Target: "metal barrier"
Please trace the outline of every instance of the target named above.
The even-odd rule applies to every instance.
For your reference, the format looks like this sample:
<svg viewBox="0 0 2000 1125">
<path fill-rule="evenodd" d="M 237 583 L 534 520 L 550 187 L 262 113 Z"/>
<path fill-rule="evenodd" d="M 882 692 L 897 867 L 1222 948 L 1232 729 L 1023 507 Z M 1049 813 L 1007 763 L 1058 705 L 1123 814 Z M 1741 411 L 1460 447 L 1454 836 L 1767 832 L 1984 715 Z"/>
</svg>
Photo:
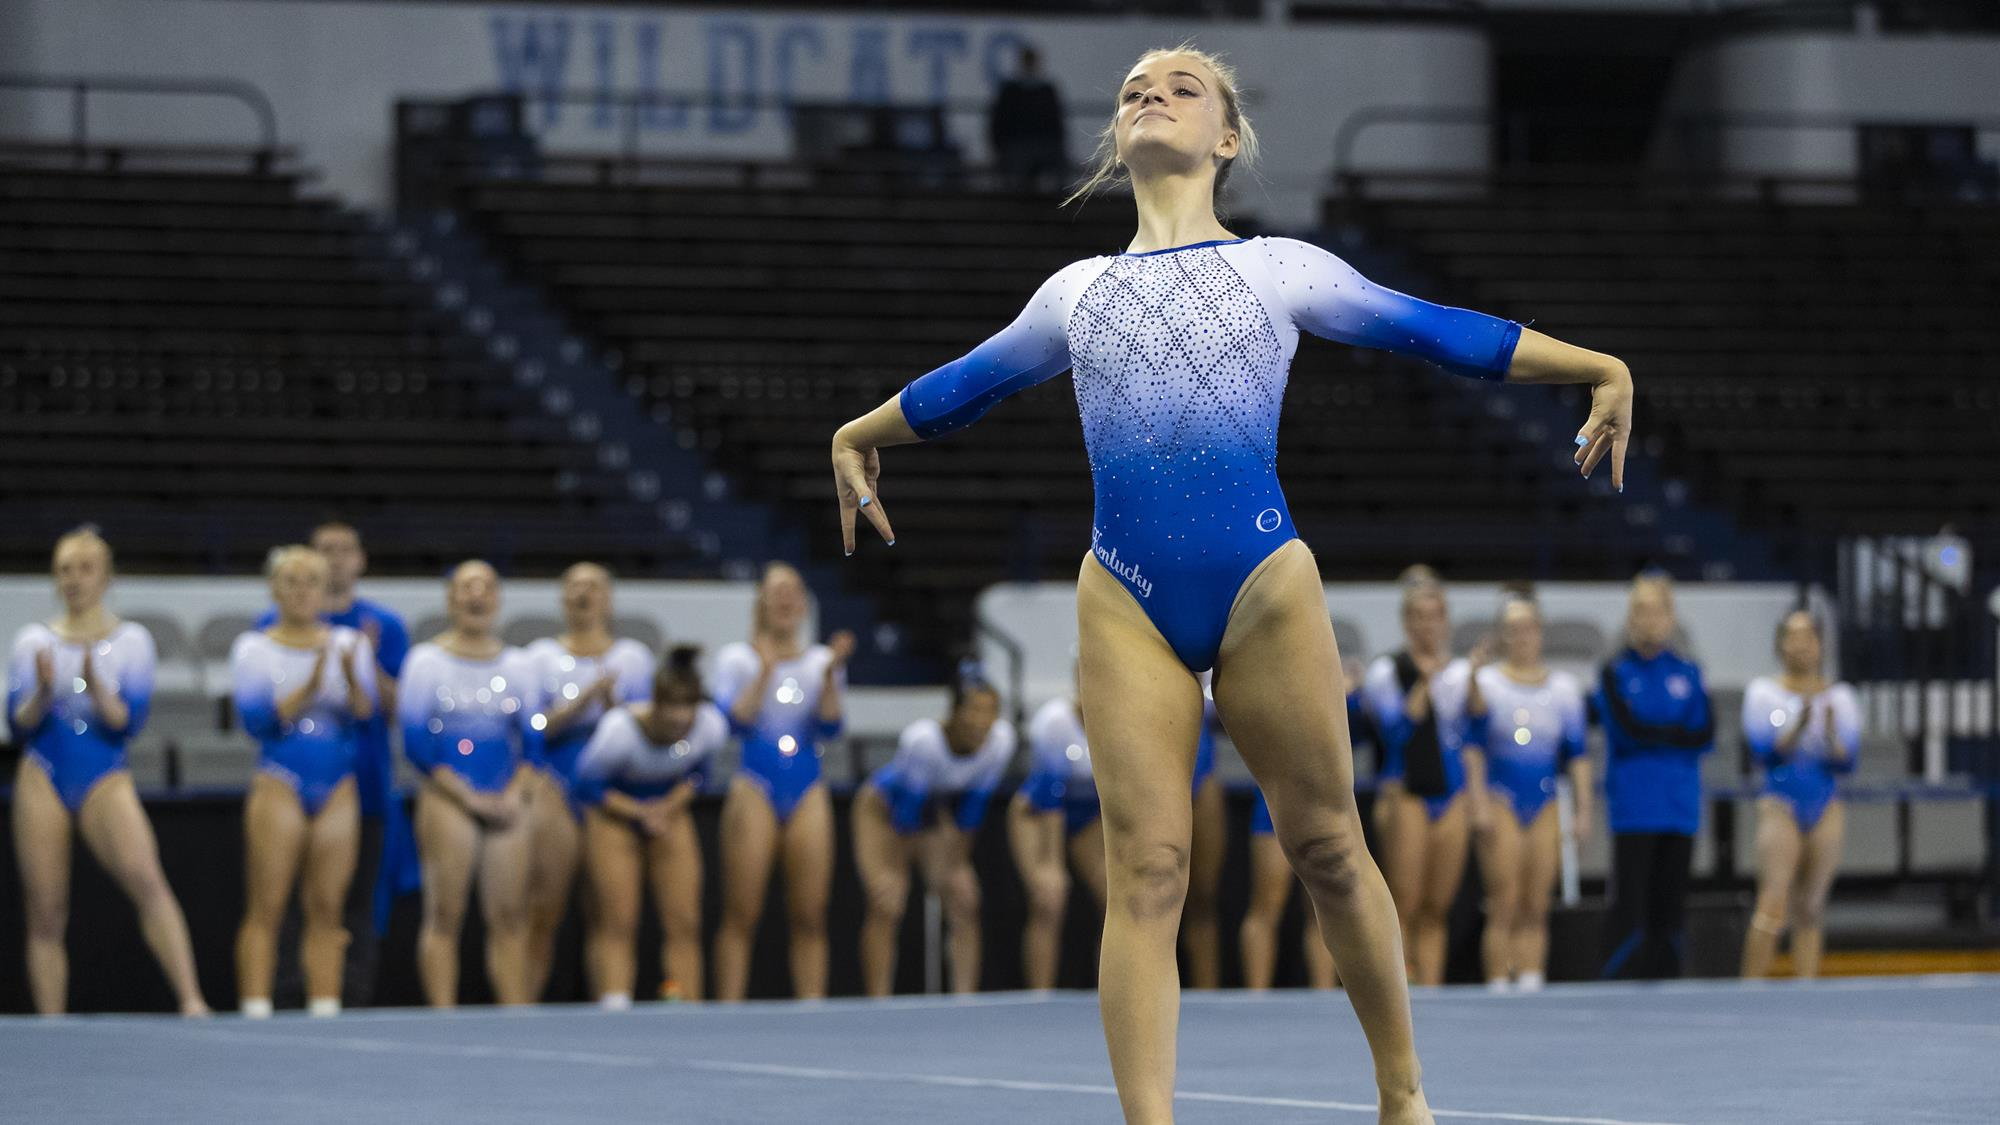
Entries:
<svg viewBox="0 0 2000 1125">
<path fill-rule="evenodd" d="M 221 97 L 245 106 L 255 119 L 256 144 L 246 147 L 256 171 L 268 171 L 281 154 L 275 111 L 268 97 L 256 86 L 244 81 L 223 78 L 201 79 L 150 77 L 0 74 L 0 90 L 50 91 L 67 92 L 70 104 L 69 148 L 82 159 L 91 151 L 199 151 L 204 146 L 175 146 L 143 144 L 92 144 L 90 132 L 90 99 L 93 94 L 104 93 L 191 97 Z"/>
</svg>

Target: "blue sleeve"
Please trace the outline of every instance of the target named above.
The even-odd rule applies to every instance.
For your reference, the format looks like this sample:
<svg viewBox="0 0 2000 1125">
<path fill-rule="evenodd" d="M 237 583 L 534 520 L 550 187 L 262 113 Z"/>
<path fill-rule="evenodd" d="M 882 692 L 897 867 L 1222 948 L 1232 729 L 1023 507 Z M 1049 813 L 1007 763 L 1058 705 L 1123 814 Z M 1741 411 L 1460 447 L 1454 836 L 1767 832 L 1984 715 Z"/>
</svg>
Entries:
<svg viewBox="0 0 2000 1125">
<path fill-rule="evenodd" d="M 232 700 L 242 729 L 259 743 L 269 743 L 280 738 L 282 725 L 278 715 L 275 683 L 272 671 L 258 655 L 246 633 L 234 645 L 232 651 Z"/>
<path fill-rule="evenodd" d="M 1692 751 L 1697 755 L 1706 754 L 1714 750 L 1714 720 L 1711 701 L 1699 668 L 1690 663 L 1689 671 L 1693 686 L 1695 705 L 1690 711 L 1686 724 L 1691 736 L 1699 743 Z"/>
<path fill-rule="evenodd" d="M 157 654 L 150 632 L 135 626 L 120 643 L 119 694 L 128 707 L 128 716 L 124 727 L 116 733 L 119 739 L 127 740 L 140 733 L 149 717 L 157 670 Z"/>
<path fill-rule="evenodd" d="M 435 687 L 428 682 L 427 671 L 431 665 L 421 663 L 408 668 L 409 674 L 398 695 L 397 725 L 401 728 L 405 756 L 419 772 L 428 773 L 441 763 L 437 736 L 430 729 L 429 724 L 432 719 L 429 709 Z"/>
<path fill-rule="evenodd" d="M 1755 764 L 1767 771 L 1780 763 L 1776 752 L 1776 741 L 1781 730 L 1770 722 L 1771 701 L 1765 698 L 1759 683 L 1753 681 L 1743 698 L 1742 731 L 1745 745 Z"/>
<path fill-rule="evenodd" d="M 37 687 L 35 660 L 38 649 L 31 643 L 29 635 L 25 631 L 17 638 L 11 653 L 6 694 L 6 723 L 10 730 L 10 736 L 16 745 L 27 745 L 39 731 L 13 729 L 13 716 L 22 703 Z M 44 713 L 42 725 L 47 723 L 52 708 Z"/>
<path fill-rule="evenodd" d="M 410 642 L 407 627 L 399 616 L 389 611 L 381 611 L 378 617 L 380 636 L 376 644 L 376 657 L 378 665 L 392 677 L 399 677 L 409 652 Z"/>
<path fill-rule="evenodd" d="M 973 424 L 999 401 L 1061 373 L 1071 366 L 1064 323 L 1073 300 L 1068 292 L 1088 271 L 1092 260 L 1066 267 L 1043 284 L 1015 321 L 964 356 L 910 382 L 901 393 L 900 404 L 906 420 L 918 436 L 928 441 Z"/>
<path fill-rule="evenodd" d="M 278 616 L 275 606 L 266 608 L 257 616 L 252 625 L 252 629 L 256 631 L 263 631 L 278 620 Z"/>
<path fill-rule="evenodd" d="M 1492 381 L 1505 379 L 1522 330 L 1521 324 L 1474 311 L 1433 304 L 1369 282 L 1343 260 L 1317 246 L 1291 239 L 1271 239 L 1273 269 L 1296 326 L 1314 335 L 1351 345 L 1422 358 L 1460 376 Z"/>
</svg>

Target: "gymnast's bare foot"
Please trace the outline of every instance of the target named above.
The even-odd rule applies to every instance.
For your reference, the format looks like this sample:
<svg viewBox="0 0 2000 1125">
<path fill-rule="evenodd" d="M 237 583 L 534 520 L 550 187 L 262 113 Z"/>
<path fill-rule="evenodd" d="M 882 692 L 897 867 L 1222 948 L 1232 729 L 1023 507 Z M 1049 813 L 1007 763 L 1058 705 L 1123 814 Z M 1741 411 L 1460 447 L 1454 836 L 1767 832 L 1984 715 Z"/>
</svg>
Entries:
<svg viewBox="0 0 2000 1125">
<path fill-rule="evenodd" d="M 1434 1125 L 1434 1120 L 1421 1087 L 1412 1090 L 1393 1092 L 1383 1090 L 1379 1092 L 1379 1125 Z"/>
</svg>

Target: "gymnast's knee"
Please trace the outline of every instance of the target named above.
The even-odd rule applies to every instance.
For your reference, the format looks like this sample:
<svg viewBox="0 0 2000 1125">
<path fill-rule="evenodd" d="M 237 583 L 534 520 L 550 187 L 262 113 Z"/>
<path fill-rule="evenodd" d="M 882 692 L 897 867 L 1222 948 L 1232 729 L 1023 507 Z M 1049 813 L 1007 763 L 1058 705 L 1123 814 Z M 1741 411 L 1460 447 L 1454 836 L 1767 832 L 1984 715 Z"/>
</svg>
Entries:
<svg viewBox="0 0 2000 1125">
<path fill-rule="evenodd" d="M 1286 851 L 1295 870 L 1316 901 L 1345 900 L 1356 894 L 1361 885 L 1363 865 L 1358 817 L 1350 826 L 1311 831 L 1296 839 L 1286 841 Z"/>
</svg>

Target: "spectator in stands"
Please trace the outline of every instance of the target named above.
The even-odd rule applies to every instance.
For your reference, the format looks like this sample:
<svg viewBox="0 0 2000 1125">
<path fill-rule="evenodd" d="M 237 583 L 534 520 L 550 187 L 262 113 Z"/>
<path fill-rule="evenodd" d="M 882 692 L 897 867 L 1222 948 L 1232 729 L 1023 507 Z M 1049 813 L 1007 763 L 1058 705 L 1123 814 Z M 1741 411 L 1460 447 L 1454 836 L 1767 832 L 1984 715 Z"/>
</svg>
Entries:
<svg viewBox="0 0 2000 1125">
<path fill-rule="evenodd" d="M 966 659 L 958 667 L 946 720 L 918 719 L 902 730 L 894 758 L 870 776 L 853 799 L 851 826 L 855 860 L 866 897 L 861 943 L 863 986 L 869 996 L 887 996 L 893 991 L 898 938 L 909 890 L 909 872 L 914 861 L 927 887 L 941 898 L 948 929 L 953 992 L 968 993 L 978 990 L 982 964 L 980 920 L 981 891 L 972 861 L 972 843 L 1017 744 L 1013 725 L 1000 718 L 1000 696 L 976 660 Z"/>
<path fill-rule="evenodd" d="M 1245 989 L 1267 990 L 1275 980 L 1278 956 L 1278 933 L 1283 916 L 1298 879 L 1278 840 L 1264 793 L 1260 787 L 1255 790 L 1250 826 L 1249 895 L 1238 935 Z M 1322 938 L 1309 900 L 1301 936 L 1307 984 L 1314 989 L 1331 989 L 1339 983 L 1336 963 Z M 1362 688 L 1366 668 L 1352 656 L 1343 659 L 1343 681 L 1347 688 L 1346 706 L 1351 738 L 1357 744 L 1371 737 Z"/>
<path fill-rule="evenodd" d="M 111 546 L 93 529 L 85 527 L 62 536 L 54 546 L 52 573 L 64 611 L 48 623 L 27 625 L 16 634 L 11 650 L 6 702 L 13 739 L 25 749 L 15 779 L 12 820 L 24 894 L 28 980 L 36 1011 L 57 1015 L 67 1007 L 68 963 L 65 948 L 73 828 L 136 907 L 145 939 L 167 977 L 183 1015 L 205 1015 L 186 920 L 159 864 L 156 840 L 126 765 L 125 747 L 146 721 L 155 674 L 155 647 L 144 627 L 118 618 L 103 605 L 114 572 Z"/>
<path fill-rule="evenodd" d="M 1218 920 L 1220 885 L 1227 856 L 1227 812 L 1222 783 L 1216 778 L 1216 736 L 1219 726 L 1212 697 L 1208 696 L 1210 676 L 1202 675 L 1204 710 L 1193 773 L 1192 812 L 1188 886 L 1180 934 L 1180 947 L 1187 966 L 1186 987 L 1209 990 L 1220 987 L 1220 928 Z"/>
<path fill-rule="evenodd" d="M 341 1011 L 343 957 L 348 935 L 342 921 L 359 846 L 359 807 L 355 775 L 362 727 L 374 718 L 377 706 L 376 658 L 367 638 L 353 629 L 323 622 L 330 566 L 325 556 L 303 545 L 275 549 L 267 568 L 277 621 L 239 636 L 231 652 L 234 705 L 244 730 L 260 743 L 260 757 L 244 805 L 246 905 L 236 944 L 239 1005 L 245 1017 L 270 1017 L 278 931 L 296 881 L 302 885 L 302 957 L 310 1013 L 328 1017 Z"/>
<path fill-rule="evenodd" d="M 1794 970 L 1799 977 L 1817 976 L 1824 946 L 1823 913 L 1839 864 L 1844 832 L 1844 805 L 1836 790 L 1836 777 L 1853 772 L 1859 755 L 1860 709 L 1853 687 L 1843 682 L 1829 683 L 1824 674 L 1821 629 L 1811 613 L 1803 609 L 1788 614 L 1778 626 L 1776 646 L 1784 671 L 1752 680 L 1745 693 L 1742 719 L 1745 742 L 1766 778 L 1757 806 L 1758 892 L 1742 955 L 1742 976 L 1761 977 L 1768 973 L 1789 914 Z"/>
<path fill-rule="evenodd" d="M 378 704 L 373 715 L 357 728 L 355 771 L 360 820 L 357 856 L 344 913 L 348 938 L 342 982 L 345 1001 L 352 1006 L 372 1001 L 382 919 L 373 908 L 387 837 L 398 837 L 407 850 L 409 827 L 402 800 L 396 796 L 390 734 L 397 705 L 396 684 L 409 650 L 408 628 L 400 615 L 385 605 L 358 595 L 357 583 L 366 572 L 368 559 L 358 529 L 344 518 L 329 515 L 312 528 L 308 544 L 326 559 L 328 576 L 322 620 L 329 626 L 352 629 L 368 641 L 376 662 L 374 674 Z M 254 627 L 264 630 L 279 620 L 276 608 L 269 608 L 257 620 Z M 391 882 L 394 872 L 381 872 L 383 882 Z"/>
<path fill-rule="evenodd" d="M 856 646 L 852 633 L 837 632 L 824 644 L 805 644 L 800 635 L 811 605 L 802 575 L 788 564 L 768 564 L 758 587 L 751 641 L 728 645 L 718 653 L 713 695 L 742 742 L 740 766 L 723 801 L 721 836 L 724 913 L 715 941 L 716 994 L 721 1000 L 741 1000 L 747 990 L 750 951 L 774 863 L 782 863 L 785 875 L 793 989 L 798 998 L 824 997 L 828 965 L 825 920 L 835 847 L 831 802 L 821 779 L 821 741 L 838 736 L 844 726 L 845 664 Z"/>
<path fill-rule="evenodd" d="M 551 972 L 556 934 L 566 914 L 579 859 L 581 806 L 575 796 L 577 760 L 599 721 L 612 708 L 651 697 L 655 659 L 642 643 L 612 636 L 612 578 L 607 568 L 585 561 L 569 567 L 561 577 L 560 596 L 566 631 L 559 636 L 535 641 L 526 650 L 537 674 L 537 692 L 546 702 L 545 758 L 529 782 L 541 790 L 532 806 L 532 858 L 529 889 L 531 993 L 542 997 Z"/>
<path fill-rule="evenodd" d="M 1483 956 L 1489 989 L 1539 991 L 1546 978 L 1549 910 L 1561 852 L 1557 790 L 1557 776 L 1567 771 L 1576 800 L 1576 839 L 1585 839 L 1593 817 L 1594 787 L 1584 742 L 1586 728 L 1584 691 L 1574 676 L 1543 664 L 1543 617 L 1531 591 L 1517 591 L 1504 598 L 1498 621 L 1500 660 L 1477 671 L 1468 703 L 1468 743 L 1483 747 L 1486 770 L 1485 803 L 1475 816 L 1481 880 L 1486 898 Z"/>
<path fill-rule="evenodd" d="M 1477 750 L 1464 747 L 1465 710 L 1475 662 L 1451 658 L 1449 621 L 1444 588 L 1426 568 L 1405 574 L 1401 611 L 1406 649 L 1376 658 L 1363 682 L 1368 711 L 1383 742 L 1381 781 L 1396 783 L 1378 790 L 1377 801 L 1388 803 L 1379 824 L 1386 825 L 1384 867 L 1403 932 L 1403 946 L 1413 983 L 1432 985 L 1444 983 L 1448 914 L 1461 882 L 1468 850 L 1471 805 L 1481 799 L 1484 763 Z"/>
<path fill-rule="evenodd" d="M 1041 71 L 1040 53 L 1032 46 L 1021 49 L 1017 74 L 1002 81 L 989 111 L 988 133 L 996 164 L 1009 185 L 1018 190 L 1058 190 L 1072 171 L 1066 148 L 1066 124 L 1060 93 Z"/>
<path fill-rule="evenodd" d="M 708 785 L 713 758 L 730 737 L 727 717 L 707 699 L 697 667 L 698 648 L 684 645 L 673 648 L 650 679 L 648 698 L 606 710 L 576 762 L 574 793 L 586 807 L 586 837 L 589 875 L 595 895 L 591 958 L 601 1006 L 614 1010 L 630 1006 L 636 973 L 634 950 L 646 883 L 650 882 L 662 932 L 663 998 L 697 1000 L 705 996 L 701 928 L 703 877 L 701 845 L 690 809 L 693 798 Z"/>
<path fill-rule="evenodd" d="M 1070 896 L 1072 867 L 1103 912 L 1107 890 L 1103 827 L 1086 734 L 1085 715 L 1074 694 L 1046 701 L 1030 722 L 1030 771 L 1008 809 L 1010 849 L 1028 897 L 1022 944 L 1025 983 L 1029 989 L 1048 989 L 1056 986 L 1063 922 Z"/>
<path fill-rule="evenodd" d="M 1605 796 L 1615 850 L 1605 978 L 1661 979 L 1679 976 L 1683 967 L 1685 905 L 1694 840 L 1701 818 L 1702 790 L 1699 759 L 1713 749 L 1713 717 L 1699 667 L 1671 649 L 1676 626 L 1672 580 L 1662 574 L 1646 573 L 1632 581 L 1628 605 L 1628 647 L 1603 666 L 1593 703 L 1604 727 L 1607 744 Z"/>
<path fill-rule="evenodd" d="M 407 756 L 426 779 L 418 800 L 415 826 L 423 873 L 424 908 L 418 948 L 420 973 L 427 1000 L 434 1008 L 455 1006 L 459 973 L 458 947 L 465 908 L 476 880 L 486 928 L 486 966 L 495 997 L 503 1005 L 533 1002 L 528 954 L 527 885 L 532 844 L 531 805 L 541 790 L 532 782 L 546 724 L 533 665 L 523 651 L 505 645 L 495 631 L 501 593 L 498 575 L 486 562 L 467 561 L 451 571 L 446 597 L 450 628 L 413 649 L 406 665 L 398 715 Z"/>
</svg>

